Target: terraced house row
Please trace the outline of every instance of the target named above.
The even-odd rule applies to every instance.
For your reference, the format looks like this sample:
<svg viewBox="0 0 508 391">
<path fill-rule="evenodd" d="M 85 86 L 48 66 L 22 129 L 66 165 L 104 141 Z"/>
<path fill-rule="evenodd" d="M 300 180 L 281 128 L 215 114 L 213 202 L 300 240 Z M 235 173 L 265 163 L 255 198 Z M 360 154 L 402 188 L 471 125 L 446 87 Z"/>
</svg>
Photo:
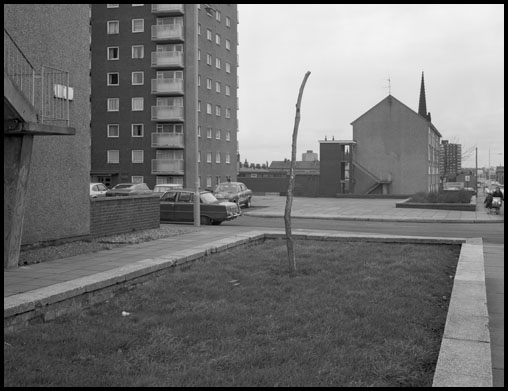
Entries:
<svg viewBox="0 0 508 391">
<path fill-rule="evenodd" d="M 91 4 L 91 108 L 92 112 L 91 131 L 91 179 L 112 186 L 120 182 L 146 182 L 151 189 L 157 184 L 175 183 L 194 188 L 197 174 L 201 189 L 229 179 L 235 180 L 237 175 L 238 145 L 237 139 L 238 81 L 237 71 L 238 63 L 237 4 Z"/>
</svg>

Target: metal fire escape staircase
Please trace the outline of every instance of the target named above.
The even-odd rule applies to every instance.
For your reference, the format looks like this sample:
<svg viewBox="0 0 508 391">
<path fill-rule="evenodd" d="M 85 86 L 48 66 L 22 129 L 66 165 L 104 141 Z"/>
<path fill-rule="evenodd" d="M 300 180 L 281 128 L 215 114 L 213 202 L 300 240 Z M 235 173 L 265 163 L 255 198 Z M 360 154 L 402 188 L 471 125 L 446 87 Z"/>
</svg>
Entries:
<svg viewBox="0 0 508 391">
<path fill-rule="evenodd" d="M 370 187 L 368 189 L 364 194 L 370 194 L 376 189 L 380 186 L 391 184 L 392 182 L 391 178 L 380 178 L 374 174 L 369 170 L 354 159 L 353 160 L 353 165 L 359 169 L 371 178 L 375 183 Z"/>
<path fill-rule="evenodd" d="M 75 135 L 75 129 L 69 126 L 69 102 L 72 98 L 69 83 L 69 72 L 46 66 L 42 67 L 41 71 L 38 75 L 33 66 L 4 27 L 4 268 L 10 268 L 18 266 L 24 216 L 27 194 L 27 185 L 31 162 L 33 140 L 34 136 L 65 135 Z"/>
</svg>

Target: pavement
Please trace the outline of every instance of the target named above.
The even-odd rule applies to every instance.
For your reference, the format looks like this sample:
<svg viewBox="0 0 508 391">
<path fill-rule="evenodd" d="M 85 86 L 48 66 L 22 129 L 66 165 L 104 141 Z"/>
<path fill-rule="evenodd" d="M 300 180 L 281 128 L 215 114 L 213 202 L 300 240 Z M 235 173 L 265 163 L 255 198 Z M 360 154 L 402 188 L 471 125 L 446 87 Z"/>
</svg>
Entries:
<svg viewBox="0 0 508 391">
<path fill-rule="evenodd" d="M 220 226 L 202 226 L 194 232 L 113 249 L 4 270 L 4 330 L 16 327 L 16 323 L 10 324 L 5 320 L 16 315 L 22 324 L 31 323 L 35 315 L 44 320 L 50 320 L 67 310 L 60 303 L 66 300 L 76 307 L 91 305 L 112 296 L 115 292 L 109 287 L 118 286 L 151 273 L 243 243 L 255 242 L 265 235 L 264 231 L 247 227 L 229 226 L 226 222 Z M 291 218 L 308 218 L 375 221 L 490 223 L 504 223 L 504 204 L 499 215 L 488 214 L 483 206 L 483 196 L 479 194 L 476 211 L 455 211 L 423 209 L 396 208 L 395 204 L 404 200 L 388 199 L 346 199 L 294 197 L 292 205 Z M 482 246 L 483 251 L 492 365 L 492 386 L 504 386 L 504 245 L 488 245 Z M 284 215 L 286 197 L 266 195 L 253 197 L 253 209 L 244 209 L 244 215 L 260 217 L 280 217 Z M 273 233 L 283 234 L 284 229 L 269 229 Z M 345 237 L 363 234 L 336 233 Z M 55 308 L 51 311 L 43 309 L 51 305 Z M 295 234 L 299 232 L 308 232 L 304 230 L 292 230 Z M 384 237 L 396 237 L 393 235 L 378 235 Z M 79 303 L 77 297 L 83 298 Z M 364 234 L 371 237 L 376 235 Z"/>
</svg>

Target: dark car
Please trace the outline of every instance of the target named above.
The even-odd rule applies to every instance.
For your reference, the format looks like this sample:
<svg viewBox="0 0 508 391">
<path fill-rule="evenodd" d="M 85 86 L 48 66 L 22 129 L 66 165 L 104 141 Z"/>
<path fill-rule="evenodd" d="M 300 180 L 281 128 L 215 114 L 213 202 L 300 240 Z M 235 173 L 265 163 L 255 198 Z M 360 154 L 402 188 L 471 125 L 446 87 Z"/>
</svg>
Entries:
<svg viewBox="0 0 508 391">
<path fill-rule="evenodd" d="M 115 186 L 111 189 L 106 192 L 106 196 L 127 196 L 138 195 L 153 194 L 153 191 L 149 189 L 146 183 L 120 183 Z"/>
<path fill-rule="evenodd" d="M 251 206 L 253 193 L 252 190 L 248 189 L 244 183 L 240 182 L 224 182 L 220 183 L 215 187 L 214 192 L 215 197 L 219 200 L 223 200 L 237 203 L 239 205 L 248 208 Z"/>
<path fill-rule="evenodd" d="M 194 190 L 186 189 L 175 189 L 167 191 L 161 196 L 160 203 L 160 222 L 194 222 Z M 235 203 L 231 202 L 220 202 L 210 191 L 200 191 L 200 225 L 207 225 L 211 224 L 218 225 L 225 221 L 234 219 L 241 215 L 240 207 Z"/>
</svg>

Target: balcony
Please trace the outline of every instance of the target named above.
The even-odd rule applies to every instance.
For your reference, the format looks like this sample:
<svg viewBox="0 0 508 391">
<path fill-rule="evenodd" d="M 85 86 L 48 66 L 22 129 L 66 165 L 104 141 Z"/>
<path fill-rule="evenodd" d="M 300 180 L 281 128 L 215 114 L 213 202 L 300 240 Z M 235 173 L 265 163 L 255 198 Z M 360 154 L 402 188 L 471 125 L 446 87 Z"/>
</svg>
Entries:
<svg viewBox="0 0 508 391">
<path fill-rule="evenodd" d="M 182 79 L 151 79 L 151 93 L 155 95 L 184 95 L 184 84 Z"/>
<path fill-rule="evenodd" d="M 184 160 L 164 159 L 152 159 L 152 169 L 151 175 L 184 175 Z"/>
<path fill-rule="evenodd" d="M 152 133 L 151 138 L 151 144 L 152 148 L 156 148 L 163 149 L 161 148 L 178 149 L 184 149 L 184 134 L 158 133 Z"/>
<path fill-rule="evenodd" d="M 151 111 L 151 121 L 184 121 L 184 108 L 177 106 L 152 106 Z"/>
<path fill-rule="evenodd" d="M 161 14 L 168 15 L 183 15 L 184 13 L 184 5 L 182 4 L 152 4 L 152 14 L 163 15 Z"/>
<path fill-rule="evenodd" d="M 155 25 L 151 26 L 152 41 L 184 41 L 183 34 L 183 26 L 178 24 L 169 24 L 165 25 Z"/>
<path fill-rule="evenodd" d="M 184 68 L 184 59 L 183 52 L 171 51 L 166 51 L 162 52 L 151 52 L 151 66 L 155 68 Z"/>
</svg>

